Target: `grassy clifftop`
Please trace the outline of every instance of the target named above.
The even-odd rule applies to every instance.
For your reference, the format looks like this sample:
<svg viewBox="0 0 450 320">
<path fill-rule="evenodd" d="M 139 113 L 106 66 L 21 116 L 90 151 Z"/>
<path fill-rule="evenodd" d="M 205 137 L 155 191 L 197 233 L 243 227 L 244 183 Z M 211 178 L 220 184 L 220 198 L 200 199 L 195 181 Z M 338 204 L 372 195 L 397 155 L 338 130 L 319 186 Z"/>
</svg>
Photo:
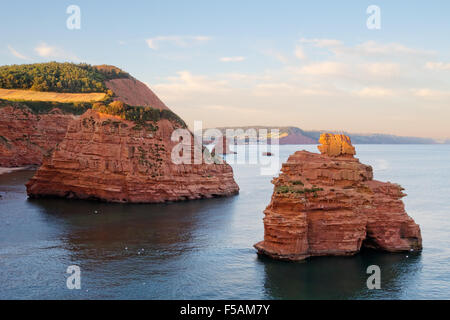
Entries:
<svg viewBox="0 0 450 320">
<path fill-rule="evenodd" d="M 45 63 L 3 66 L 0 67 L 0 88 L 7 89 L 18 89 L 49 92 L 78 93 L 103 92 L 108 92 L 104 81 L 117 78 L 130 78 L 129 74 L 116 67 L 106 65 L 96 66 L 92 66 L 88 64 L 82 64 L 50 62 L 51 63 Z"/>
<path fill-rule="evenodd" d="M 80 64 L 51 62 L 46 63 L 5 66 L 0 66 L 0 109 L 7 106 L 29 110 L 35 114 L 45 114 L 57 108 L 66 113 L 78 115 L 83 114 L 86 110 L 91 109 L 99 112 L 117 116 L 127 120 L 133 121 L 142 126 L 149 122 L 157 122 L 161 119 L 166 119 L 176 122 L 182 127 L 186 127 L 184 121 L 170 110 L 162 110 L 148 106 L 132 106 L 120 101 L 114 101 L 115 93 L 107 89 L 105 82 L 109 80 L 122 78 L 131 79 L 129 74 L 116 67 L 108 65 L 93 66 L 86 64 Z"/>
</svg>

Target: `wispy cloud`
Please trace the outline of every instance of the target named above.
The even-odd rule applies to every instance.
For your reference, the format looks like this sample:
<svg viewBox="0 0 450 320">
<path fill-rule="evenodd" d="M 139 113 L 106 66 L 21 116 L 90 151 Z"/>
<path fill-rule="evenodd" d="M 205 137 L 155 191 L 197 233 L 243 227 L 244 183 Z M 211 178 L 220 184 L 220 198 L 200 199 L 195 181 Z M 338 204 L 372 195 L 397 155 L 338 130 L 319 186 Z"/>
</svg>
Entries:
<svg viewBox="0 0 450 320">
<path fill-rule="evenodd" d="M 51 46 L 45 43 L 41 43 L 34 49 L 36 53 L 40 56 L 44 58 L 53 59 L 60 59 L 70 61 L 80 61 L 80 59 L 76 56 L 60 48 L 55 46 Z"/>
<path fill-rule="evenodd" d="M 395 63 L 381 63 L 377 62 L 375 63 L 371 63 L 363 64 L 361 67 L 362 71 L 367 73 L 368 75 L 380 77 L 390 77 L 395 76 L 400 74 L 400 68 L 399 64 Z"/>
<path fill-rule="evenodd" d="M 306 59 L 306 55 L 302 47 L 300 46 L 296 46 L 295 51 L 295 53 L 294 51 L 296 57 L 301 60 Z"/>
<path fill-rule="evenodd" d="M 178 98 L 185 98 L 189 94 L 196 96 L 200 93 L 223 93 L 228 91 L 227 81 L 214 79 L 204 76 L 194 75 L 189 71 L 183 70 L 185 71 L 179 71 L 176 76 L 168 77 L 164 83 L 154 85 L 153 88 L 163 95 L 168 97 L 167 99 L 172 101 Z"/>
<path fill-rule="evenodd" d="M 241 62 L 245 60 L 247 58 L 240 56 L 236 56 L 234 57 L 224 57 L 220 58 L 220 61 L 223 62 Z"/>
<path fill-rule="evenodd" d="M 323 61 L 325 62 L 313 63 L 302 67 L 297 71 L 301 74 L 312 75 L 341 75 L 346 74 L 347 70 L 347 66 L 343 63 L 331 61 Z"/>
<path fill-rule="evenodd" d="M 391 43 L 383 44 L 373 41 L 367 41 L 356 46 L 354 50 L 359 53 L 369 55 L 404 55 L 427 56 L 434 55 L 435 53 L 434 51 L 412 48 L 406 46 L 398 43 Z"/>
<path fill-rule="evenodd" d="M 450 70 L 450 63 L 436 62 L 427 62 L 425 65 L 426 68 L 430 70 Z"/>
<path fill-rule="evenodd" d="M 206 42 L 211 40 L 211 37 L 207 36 L 174 36 L 159 36 L 146 39 L 146 42 L 149 47 L 154 50 L 159 50 L 161 43 L 166 42 L 178 47 L 187 47 L 192 45 Z"/>
<path fill-rule="evenodd" d="M 182 71 L 157 83 L 154 88 L 171 107 L 187 120 L 204 119 L 209 126 L 238 125 L 248 125 L 249 118 L 255 124 L 273 124 L 275 120 L 280 125 L 297 125 L 306 129 L 328 128 L 364 132 L 374 132 L 435 137 L 448 137 L 448 125 L 444 119 L 450 118 L 450 91 L 446 90 L 446 72 L 430 72 L 430 70 L 450 70 L 449 64 L 444 62 L 431 62 L 436 52 L 407 46 L 400 43 L 365 42 L 348 45 L 336 39 L 293 39 L 291 51 L 260 51 L 266 55 L 279 60 L 282 65 L 265 68 L 258 73 L 247 72 L 198 74 L 194 72 Z M 247 113 L 248 117 L 238 117 L 231 110 Z M 284 111 L 274 114 L 274 108 Z M 211 114 L 204 110 L 214 110 Z"/>
<path fill-rule="evenodd" d="M 283 54 L 279 52 L 272 50 L 265 50 L 261 52 L 270 57 L 274 58 L 278 61 L 284 64 L 287 64 L 289 61 L 289 59 Z"/>
<path fill-rule="evenodd" d="M 399 43 L 382 43 L 374 41 L 368 41 L 360 43 L 354 46 L 346 46 L 342 41 L 334 39 L 314 39 L 300 38 L 299 43 L 319 48 L 324 48 L 332 52 L 337 55 L 347 55 L 370 56 L 376 57 L 385 56 L 402 56 L 406 55 L 411 56 L 432 56 L 436 54 L 435 51 L 412 48 Z"/>
<path fill-rule="evenodd" d="M 329 47 L 333 47 L 340 46 L 343 44 L 340 40 L 332 39 L 313 39 L 301 38 L 300 41 L 300 43 L 311 44 L 317 47 L 322 47 L 320 48 Z"/>
<path fill-rule="evenodd" d="M 12 55 L 13 55 L 17 58 L 24 60 L 31 60 L 30 58 L 22 54 L 16 50 L 10 45 L 7 45 L 8 49 Z"/>
<path fill-rule="evenodd" d="M 366 87 L 356 92 L 356 94 L 362 97 L 386 97 L 393 96 L 394 94 L 393 90 L 389 89 L 390 88 L 376 87 Z"/>
<path fill-rule="evenodd" d="M 436 99 L 447 98 L 447 102 L 448 102 L 448 98 L 450 98 L 450 91 L 446 91 L 434 89 L 426 88 L 423 88 L 419 89 L 413 89 L 412 91 L 414 95 L 418 97 L 425 98 Z"/>
</svg>

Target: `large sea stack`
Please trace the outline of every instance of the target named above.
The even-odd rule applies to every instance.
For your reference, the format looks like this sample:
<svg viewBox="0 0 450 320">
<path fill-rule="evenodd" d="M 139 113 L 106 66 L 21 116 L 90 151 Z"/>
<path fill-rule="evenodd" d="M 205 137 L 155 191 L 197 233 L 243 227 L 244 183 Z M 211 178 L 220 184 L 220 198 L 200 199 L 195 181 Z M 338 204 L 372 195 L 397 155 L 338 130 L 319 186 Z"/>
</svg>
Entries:
<svg viewBox="0 0 450 320">
<path fill-rule="evenodd" d="M 401 198 L 405 196 L 402 187 L 397 184 L 373 180 L 372 167 L 361 163 L 354 156 L 356 151 L 346 135 L 322 134 L 319 141 L 321 154 L 304 151 L 295 152 L 282 167 L 280 176 L 272 181 L 275 187 L 271 201 L 264 212 L 264 240 L 254 245 L 258 252 L 278 260 L 300 260 L 313 256 L 338 255 L 353 255 L 359 252 L 362 246 L 390 252 L 413 251 L 420 251 L 422 247 L 420 228 L 406 212 Z"/>
</svg>

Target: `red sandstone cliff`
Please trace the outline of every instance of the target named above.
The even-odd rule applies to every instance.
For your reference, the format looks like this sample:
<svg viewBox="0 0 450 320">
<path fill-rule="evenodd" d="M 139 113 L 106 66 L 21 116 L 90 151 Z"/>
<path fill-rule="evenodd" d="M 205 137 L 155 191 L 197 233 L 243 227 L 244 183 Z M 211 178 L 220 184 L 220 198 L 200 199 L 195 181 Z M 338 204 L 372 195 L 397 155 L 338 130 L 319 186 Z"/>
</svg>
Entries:
<svg viewBox="0 0 450 320">
<path fill-rule="evenodd" d="M 364 246 L 392 252 L 421 250 L 422 246 L 420 228 L 406 213 L 401 199 L 404 195 L 400 185 L 373 180 L 372 167 L 360 163 L 354 156 L 355 151 L 348 137 L 341 135 L 322 134 L 319 149 L 322 154 L 299 151 L 290 156 L 287 162 L 283 164 L 280 176 L 272 181 L 275 187 L 271 201 L 264 212 L 264 240 L 254 245 L 259 254 L 264 254 L 276 259 L 301 260 L 311 256 L 334 255 L 354 255 Z"/>
<path fill-rule="evenodd" d="M 15 167 L 27 165 L 40 165 L 42 161 L 43 156 L 55 147 L 64 138 L 68 124 L 75 116 L 62 113 L 60 109 L 56 108 L 47 114 L 39 115 L 33 114 L 30 109 L 24 106 L 20 107 L 14 106 L 5 102 L 6 106 L 0 107 L 0 167 Z"/>
<path fill-rule="evenodd" d="M 34 114 L 25 104 L 11 103 L 7 101 L 2 101 L 0 108 L 0 167 L 15 167 L 29 165 L 40 165 L 44 155 L 51 151 L 64 138 L 67 128 L 69 122 L 78 117 L 70 114 L 64 114 L 60 109 L 56 108 L 47 114 Z M 120 100 L 130 105 L 139 106 L 149 106 L 161 110 L 168 109 L 162 101 L 143 83 L 133 78 L 121 78 L 110 80 L 105 82 L 106 87 L 114 92 L 114 100 Z"/>
<path fill-rule="evenodd" d="M 174 164 L 171 159 L 172 147 L 178 142 L 171 142 L 172 131 L 180 126 L 178 122 L 163 118 L 156 122 L 149 122 L 144 126 L 113 116 L 89 110 L 69 125 L 65 139 L 61 142 L 50 157 L 46 158 L 34 177 L 26 184 L 29 197 L 55 196 L 68 198 L 97 199 L 114 202 L 134 202 L 151 203 L 192 199 L 231 195 L 237 193 L 239 189 L 233 178 L 232 168 L 227 164 Z"/>
</svg>

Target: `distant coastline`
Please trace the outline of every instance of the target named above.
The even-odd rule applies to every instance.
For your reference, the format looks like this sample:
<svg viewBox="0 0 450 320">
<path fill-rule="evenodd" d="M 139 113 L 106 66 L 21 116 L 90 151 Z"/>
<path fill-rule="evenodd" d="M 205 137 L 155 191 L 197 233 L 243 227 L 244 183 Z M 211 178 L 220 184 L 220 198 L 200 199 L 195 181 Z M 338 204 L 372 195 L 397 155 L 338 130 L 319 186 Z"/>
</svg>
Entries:
<svg viewBox="0 0 450 320">
<path fill-rule="evenodd" d="M 344 132 L 329 130 L 303 130 L 297 127 L 291 126 L 275 127 L 277 126 L 237 126 L 233 127 L 229 127 L 220 127 L 218 128 L 224 135 L 227 129 L 241 129 L 245 132 L 247 130 L 252 128 L 257 130 L 266 129 L 270 132 L 271 129 L 279 129 L 279 144 L 317 144 L 320 134 L 325 132 L 336 133 L 341 133 L 347 135 L 351 138 L 353 144 L 450 144 L 450 140 L 446 140 L 444 143 L 431 138 L 427 138 L 407 136 L 401 136 L 386 134 L 365 134 Z M 243 135 L 237 137 L 237 141 L 240 142 L 245 141 L 245 136 Z"/>
</svg>

